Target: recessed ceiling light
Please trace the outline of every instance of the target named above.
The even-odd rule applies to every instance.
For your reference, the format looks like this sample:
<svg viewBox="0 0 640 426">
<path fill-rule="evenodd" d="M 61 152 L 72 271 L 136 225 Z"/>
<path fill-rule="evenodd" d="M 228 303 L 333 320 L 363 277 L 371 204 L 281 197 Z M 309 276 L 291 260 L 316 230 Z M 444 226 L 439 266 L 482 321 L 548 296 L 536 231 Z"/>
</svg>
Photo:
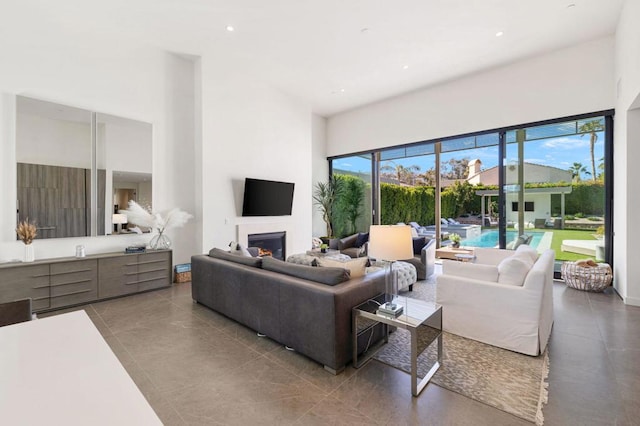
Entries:
<svg viewBox="0 0 640 426">
<path fill-rule="evenodd" d="M 226 29 L 228 32 L 232 32 L 236 29 L 233 26 L 229 25 L 227 27 L 226 25 Z"/>
<path fill-rule="evenodd" d="M 405 70 L 409 68 L 409 65 L 404 65 L 403 68 L 403 70 Z"/>
<path fill-rule="evenodd" d="M 343 89 L 342 87 L 340 90 L 341 93 L 344 93 L 345 91 L 344 87 Z"/>
<path fill-rule="evenodd" d="M 504 35 L 504 32 L 500 31 L 495 34 L 496 37 L 500 37 Z"/>
</svg>

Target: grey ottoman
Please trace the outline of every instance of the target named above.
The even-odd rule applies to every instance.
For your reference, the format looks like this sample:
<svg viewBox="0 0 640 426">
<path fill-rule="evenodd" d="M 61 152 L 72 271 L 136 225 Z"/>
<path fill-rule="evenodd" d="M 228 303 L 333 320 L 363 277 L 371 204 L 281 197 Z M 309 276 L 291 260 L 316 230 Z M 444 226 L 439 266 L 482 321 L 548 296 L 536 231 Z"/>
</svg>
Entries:
<svg viewBox="0 0 640 426">
<path fill-rule="evenodd" d="M 402 261 L 397 261 L 393 263 L 393 270 L 398 272 L 398 291 L 407 288 L 411 291 L 414 283 L 417 281 L 417 272 L 415 266 L 409 263 Z M 388 262 L 384 261 L 374 261 L 371 266 L 367 268 L 366 272 L 369 273 L 384 269 L 388 269 Z"/>
</svg>

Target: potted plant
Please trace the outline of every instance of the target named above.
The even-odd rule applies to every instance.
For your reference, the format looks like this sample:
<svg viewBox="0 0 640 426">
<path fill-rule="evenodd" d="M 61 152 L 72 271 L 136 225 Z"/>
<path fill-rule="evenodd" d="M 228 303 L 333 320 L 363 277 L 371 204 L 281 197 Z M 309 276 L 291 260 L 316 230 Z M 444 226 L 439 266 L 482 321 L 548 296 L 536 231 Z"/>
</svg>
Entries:
<svg viewBox="0 0 640 426">
<path fill-rule="evenodd" d="M 455 248 L 459 248 L 461 239 L 460 235 L 455 233 L 452 233 L 449 237 L 449 238 L 452 243 L 452 247 Z"/>
<path fill-rule="evenodd" d="M 326 225 L 326 236 L 321 237 L 324 244 L 328 244 L 330 239 L 333 238 L 333 233 L 332 222 L 334 205 L 341 192 L 341 181 L 334 176 L 331 176 L 327 182 L 317 182 L 315 186 L 313 196 L 314 204 L 322 214 L 323 220 Z"/>
<path fill-rule="evenodd" d="M 329 245 L 325 243 L 321 244 L 320 247 L 321 253 L 326 253 L 328 248 L 329 248 Z"/>
<path fill-rule="evenodd" d="M 33 262 L 35 258 L 32 243 L 37 235 L 37 230 L 35 222 L 30 222 L 27 217 L 27 220 L 21 221 L 16 229 L 17 237 L 25 244 L 25 249 L 24 262 Z"/>
</svg>

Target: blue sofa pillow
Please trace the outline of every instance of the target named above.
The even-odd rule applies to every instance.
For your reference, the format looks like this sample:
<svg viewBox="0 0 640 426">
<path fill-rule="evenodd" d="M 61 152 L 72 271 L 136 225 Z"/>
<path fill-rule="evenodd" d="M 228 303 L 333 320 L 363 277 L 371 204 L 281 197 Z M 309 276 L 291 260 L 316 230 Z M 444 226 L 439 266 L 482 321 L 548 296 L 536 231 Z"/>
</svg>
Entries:
<svg viewBox="0 0 640 426">
<path fill-rule="evenodd" d="M 427 244 L 428 240 L 424 237 L 413 237 L 413 251 L 414 255 L 420 255 L 423 247 Z"/>
<path fill-rule="evenodd" d="M 354 247 L 360 248 L 366 243 L 369 241 L 369 234 L 368 232 L 366 233 L 359 233 L 357 237 L 355 242 Z"/>
</svg>

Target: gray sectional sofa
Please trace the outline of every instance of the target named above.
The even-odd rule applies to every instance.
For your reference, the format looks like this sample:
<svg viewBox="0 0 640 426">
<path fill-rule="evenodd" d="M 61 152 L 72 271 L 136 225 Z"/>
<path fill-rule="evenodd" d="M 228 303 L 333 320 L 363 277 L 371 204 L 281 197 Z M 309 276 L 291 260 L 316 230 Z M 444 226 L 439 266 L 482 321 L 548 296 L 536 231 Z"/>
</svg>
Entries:
<svg viewBox="0 0 640 426">
<path fill-rule="evenodd" d="M 341 372 L 352 357 L 351 308 L 384 291 L 385 283 L 383 271 L 339 282 L 345 273 L 344 269 L 313 267 L 291 264 L 269 258 L 264 259 L 238 256 L 214 248 L 209 255 L 192 255 L 192 298 L 198 302 L 323 364 L 327 370 L 335 374 Z M 368 343 L 372 344 L 382 337 L 382 327 L 372 330 L 371 343 L 367 333 L 358 345 L 361 352 Z"/>
</svg>

